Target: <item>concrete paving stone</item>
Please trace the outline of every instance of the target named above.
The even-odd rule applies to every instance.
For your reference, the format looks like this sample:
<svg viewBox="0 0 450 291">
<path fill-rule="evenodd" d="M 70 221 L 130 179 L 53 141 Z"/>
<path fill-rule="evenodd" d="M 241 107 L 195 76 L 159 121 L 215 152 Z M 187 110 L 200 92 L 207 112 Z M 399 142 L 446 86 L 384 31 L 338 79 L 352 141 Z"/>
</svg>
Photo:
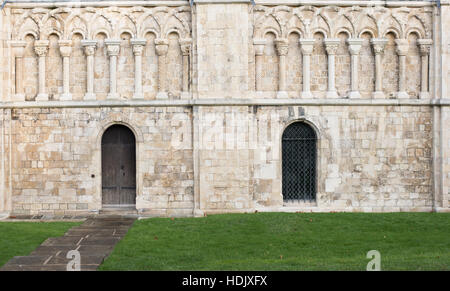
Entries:
<svg viewBox="0 0 450 291">
<path fill-rule="evenodd" d="M 117 242 L 120 241 L 134 222 L 135 218 L 108 217 L 103 218 L 88 218 L 82 225 L 74 227 L 68 230 L 64 236 L 48 238 L 28 256 L 19 256 L 15 257 L 9 261 L 0 269 L 2 271 L 66 271 L 67 263 L 73 258 L 67 259 L 67 253 L 72 250 L 77 250 L 80 252 L 81 266 L 82 271 L 96 270 L 99 265 L 105 260 L 112 251 Z"/>
<path fill-rule="evenodd" d="M 16 256 L 14 257 L 5 264 L 5 266 L 10 265 L 39 265 L 44 263 L 50 256 L 48 255 L 37 255 L 33 256 Z"/>
<path fill-rule="evenodd" d="M 83 255 L 83 253 L 80 253 L 80 263 L 84 265 L 99 265 L 103 262 L 106 257 L 106 254 L 102 255 Z M 65 257 L 58 256 L 54 256 L 50 258 L 50 260 L 45 264 L 48 265 L 56 265 L 65 264 L 69 263 L 72 259 L 68 259 Z"/>
<path fill-rule="evenodd" d="M 50 255 L 58 253 L 58 252 L 65 253 L 65 254 L 71 250 L 75 250 L 73 246 L 46 246 L 40 245 L 39 247 L 29 254 L 32 255 Z"/>
<path fill-rule="evenodd" d="M 81 241 L 80 245 L 114 245 L 121 239 L 109 236 L 107 237 L 89 237 Z"/>
<path fill-rule="evenodd" d="M 98 245 L 82 245 L 77 249 L 81 252 L 79 253 L 87 252 L 94 253 L 107 252 L 111 252 L 114 248 L 114 246 Z"/>
<path fill-rule="evenodd" d="M 63 236 L 65 237 L 55 237 L 49 238 L 42 243 L 41 245 L 46 246 L 73 246 L 77 245 L 80 240 L 83 239 L 83 236 L 75 237 L 67 237 Z"/>
<path fill-rule="evenodd" d="M 86 230 L 84 229 L 80 230 L 74 229 L 76 230 L 71 230 L 65 233 L 64 236 L 77 236 L 77 237 L 81 235 L 84 236 L 88 235 L 91 236 L 111 236 L 115 234 L 117 230 L 113 229 L 101 230 Z"/>
<path fill-rule="evenodd" d="M 11 265 L 6 267 L 0 268 L 0 271 L 67 271 L 67 266 L 66 264 L 62 264 L 60 265 L 41 265 L 37 266 L 21 265 Z M 80 265 L 80 271 L 94 271 L 97 269 L 98 265 Z"/>
</svg>

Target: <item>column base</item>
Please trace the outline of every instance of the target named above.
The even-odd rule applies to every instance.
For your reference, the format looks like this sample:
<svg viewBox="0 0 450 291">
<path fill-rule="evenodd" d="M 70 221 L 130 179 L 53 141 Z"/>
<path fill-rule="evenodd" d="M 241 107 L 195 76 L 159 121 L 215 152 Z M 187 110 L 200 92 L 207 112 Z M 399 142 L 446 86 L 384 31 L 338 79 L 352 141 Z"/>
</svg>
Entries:
<svg viewBox="0 0 450 291">
<path fill-rule="evenodd" d="M 351 91 L 348 96 L 351 99 L 360 99 L 361 97 L 361 95 L 359 91 Z"/>
<path fill-rule="evenodd" d="M 384 92 L 380 91 L 376 91 L 372 93 L 373 100 L 374 99 L 381 99 L 385 98 L 385 96 Z"/>
<path fill-rule="evenodd" d="M 36 96 L 35 101 L 46 101 L 50 100 L 48 98 L 48 94 L 42 93 L 40 94 L 39 94 Z"/>
<path fill-rule="evenodd" d="M 14 101 L 25 101 L 25 94 L 15 94 L 14 97 Z"/>
<path fill-rule="evenodd" d="M 190 99 L 191 97 L 190 92 L 184 91 L 182 93 L 181 91 L 180 98 L 183 99 Z"/>
<path fill-rule="evenodd" d="M 116 100 L 120 99 L 120 94 L 116 93 L 110 93 L 107 95 L 107 99 L 112 100 Z"/>
<path fill-rule="evenodd" d="M 420 92 L 419 94 L 419 98 L 422 99 L 429 99 L 430 97 L 430 93 L 428 92 Z"/>
<path fill-rule="evenodd" d="M 410 98 L 407 92 L 403 91 L 399 92 L 397 92 L 397 98 L 400 99 L 408 99 Z"/>
<path fill-rule="evenodd" d="M 156 96 L 156 99 L 168 99 L 168 93 L 166 92 L 158 92 Z"/>
<path fill-rule="evenodd" d="M 313 96 L 311 92 L 311 91 L 303 91 L 301 94 L 301 98 L 308 99 L 312 99 L 313 97 Z"/>
<path fill-rule="evenodd" d="M 288 93 L 285 91 L 277 91 L 276 98 L 283 99 L 287 99 L 288 97 Z"/>
<path fill-rule="evenodd" d="M 198 209 L 194 209 L 193 212 L 194 217 L 204 217 L 205 215 L 205 214 L 202 210 Z"/>
<path fill-rule="evenodd" d="M 136 99 L 140 100 L 144 99 L 144 97 L 143 93 L 135 93 L 132 98 L 132 99 Z"/>
<path fill-rule="evenodd" d="M 339 98 L 339 96 L 336 91 L 327 91 L 326 96 L 326 98 L 333 99 Z"/>
<path fill-rule="evenodd" d="M 96 94 L 94 93 L 87 93 L 85 94 L 83 99 L 86 100 L 96 100 Z"/>
<path fill-rule="evenodd" d="M 72 94 L 61 94 L 59 100 L 62 101 L 71 101 L 72 99 Z"/>
</svg>

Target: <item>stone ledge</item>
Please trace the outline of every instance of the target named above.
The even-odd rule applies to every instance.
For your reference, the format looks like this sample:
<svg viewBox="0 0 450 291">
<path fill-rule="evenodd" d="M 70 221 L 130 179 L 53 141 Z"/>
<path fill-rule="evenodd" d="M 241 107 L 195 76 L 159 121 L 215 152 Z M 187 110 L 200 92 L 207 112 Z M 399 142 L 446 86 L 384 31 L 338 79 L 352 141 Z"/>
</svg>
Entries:
<svg viewBox="0 0 450 291">
<path fill-rule="evenodd" d="M 217 99 L 214 98 L 210 99 L 176 100 L 125 100 L 121 101 L 117 100 L 91 101 L 29 101 L 7 102 L 0 102 L 0 109 L 28 108 L 86 108 L 109 107 L 172 107 L 195 106 L 296 106 L 369 106 L 450 106 L 450 99 L 351 99 L 258 99 Z"/>
</svg>

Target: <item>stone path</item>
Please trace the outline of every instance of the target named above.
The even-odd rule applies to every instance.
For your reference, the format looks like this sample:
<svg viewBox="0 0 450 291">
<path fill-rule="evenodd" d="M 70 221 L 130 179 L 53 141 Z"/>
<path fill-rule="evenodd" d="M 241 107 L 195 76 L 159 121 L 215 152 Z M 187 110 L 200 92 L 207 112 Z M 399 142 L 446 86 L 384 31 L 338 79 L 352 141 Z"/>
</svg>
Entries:
<svg viewBox="0 0 450 291">
<path fill-rule="evenodd" d="M 108 216 L 104 217 L 88 218 L 84 223 L 79 226 L 69 229 L 64 236 L 48 238 L 35 250 L 29 256 L 17 256 L 13 258 L 0 268 L 0 271 L 67 271 L 67 265 L 72 259 L 66 258 L 68 252 L 72 250 L 76 250 L 80 252 L 81 264 L 81 270 L 92 271 L 96 269 L 112 251 L 117 242 L 123 238 L 135 220 L 137 218 L 117 216 Z"/>
</svg>

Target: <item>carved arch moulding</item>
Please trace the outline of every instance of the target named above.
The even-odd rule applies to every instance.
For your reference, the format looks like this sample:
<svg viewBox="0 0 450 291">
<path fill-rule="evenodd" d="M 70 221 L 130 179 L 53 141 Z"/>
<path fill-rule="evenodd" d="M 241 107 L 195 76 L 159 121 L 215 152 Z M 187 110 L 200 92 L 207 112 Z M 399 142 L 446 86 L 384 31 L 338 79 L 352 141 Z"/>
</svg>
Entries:
<svg viewBox="0 0 450 291">
<path fill-rule="evenodd" d="M 294 32 L 300 34 L 300 38 L 312 38 L 315 32 L 319 31 L 327 38 L 333 38 L 337 37 L 339 33 L 344 32 L 351 38 L 358 38 L 363 32 L 369 32 L 374 38 L 381 37 L 392 31 L 398 38 L 402 39 L 407 38 L 409 33 L 414 32 L 418 34 L 419 38 L 428 39 L 432 39 L 432 11 L 430 7 L 415 7 L 411 8 L 407 7 L 390 8 L 382 7 L 361 7 L 357 6 L 347 7 L 330 6 L 318 7 L 306 5 L 297 7 L 287 6 L 264 6 L 258 5 L 253 8 L 253 22 L 254 26 L 253 37 L 256 39 L 263 39 L 266 33 L 270 32 L 275 34 L 277 38 L 287 38 L 289 34 Z"/>
<path fill-rule="evenodd" d="M 191 38 L 191 14 L 189 6 L 169 7 L 140 7 L 120 8 L 116 7 L 100 8 L 84 7 L 86 8 L 70 8 L 62 7 L 54 9 L 39 8 L 29 9 L 12 9 L 13 23 L 12 40 L 23 40 L 27 35 L 31 35 L 36 39 L 46 40 L 52 34 L 56 34 L 59 39 L 71 39 L 72 35 L 76 33 L 82 35 L 83 39 L 94 39 L 98 33 L 103 33 L 110 39 L 119 38 L 121 34 L 125 32 L 130 34 L 134 38 L 143 38 L 145 34 L 150 32 L 156 35 L 157 38 L 167 38 L 168 34 L 175 33 L 182 39 L 187 39 Z"/>
</svg>

